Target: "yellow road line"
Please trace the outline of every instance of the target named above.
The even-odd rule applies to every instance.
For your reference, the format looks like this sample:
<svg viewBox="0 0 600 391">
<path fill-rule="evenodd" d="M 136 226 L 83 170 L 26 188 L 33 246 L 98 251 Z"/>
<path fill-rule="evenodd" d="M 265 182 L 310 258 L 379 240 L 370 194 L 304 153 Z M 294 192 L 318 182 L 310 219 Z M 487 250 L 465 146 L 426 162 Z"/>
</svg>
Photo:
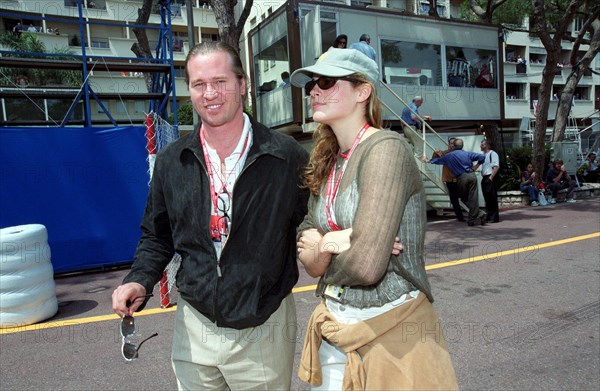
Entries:
<svg viewBox="0 0 600 391">
<path fill-rule="evenodd" d="M 446 262 L 426 266 L 425 270 L 431 270 L 464 264 L 487 260 L 496 259 L 504 256 L 527 252 L 574 242 L 600 237 L 600 232 L 595 232 L 597 233 L 588 234 L 570 238 L 534 245 L 526 246 L 511 250 L 502 251 L 474 257 L 467 258 Z"/>
<path fill-rule="evenodd" d="M 493 259 L 509 255 L 542 249 L 594 238 L 600 237 L 600 232 L 590 234 L 534 245 L 473 257 L 435 264 L 426 266 L 425 270 L 431 270 L 471 263 Z M 109 320 L 117 320 L 120 318 L 115 314 L 104 315 L 60 321 L 36 324 L 19 327 L 0 329 L 0 335 L 36 330 L 69 326 L 73 326 Z M 143 316 L 175 311 L 176 306 L 165 309 L 159 308 L 149 309 L 136 313 L 136 316 Z M 292 290 L 293 294 L 315 290 L 316 285 L 310 285 L 308 286 L 297 287 Z"/>
</svg>

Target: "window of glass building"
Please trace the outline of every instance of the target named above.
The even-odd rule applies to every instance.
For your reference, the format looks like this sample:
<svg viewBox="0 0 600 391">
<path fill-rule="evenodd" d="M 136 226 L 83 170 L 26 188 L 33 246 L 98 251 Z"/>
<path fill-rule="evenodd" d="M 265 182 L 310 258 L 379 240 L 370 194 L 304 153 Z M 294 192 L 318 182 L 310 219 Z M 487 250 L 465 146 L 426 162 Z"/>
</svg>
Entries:
<svg viewBox="0 0 600 391">
<path fill-rule="evenodd" d="M 450 46 L 446 46 L 445 50 L 446 64 L 446 81 L 448 86 L 454 87 L 497 88 L 497 76 L 496 51 L 492 50 Z"/>
<path fill-rule="evenodd" d="M 289 83 L 289 68 L 288 53 L 287 36 L 284 36 L 254 56 L 254 60 L 255 80 L 256 84 L 255 89 L 257 96 L 273 90 L 279 87 L 286 87 Z M 284 76 L 287 72 L 287 78 Z"/>
<path fill-rule="evenodd" d="M 417 85 L 438 86 L 442 86 L 441 49 L 440 45 L 392 40 L 382 38 L 381 43 L 383 81 L 389 84 Z"/>
</svg>

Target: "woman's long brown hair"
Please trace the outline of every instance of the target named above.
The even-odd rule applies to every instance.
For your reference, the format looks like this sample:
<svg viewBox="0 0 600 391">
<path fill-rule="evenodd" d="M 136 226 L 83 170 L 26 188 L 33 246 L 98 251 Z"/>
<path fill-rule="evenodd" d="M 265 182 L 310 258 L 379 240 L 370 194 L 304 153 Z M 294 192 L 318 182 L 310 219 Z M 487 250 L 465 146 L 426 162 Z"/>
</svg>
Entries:
<svg viewBox="0 0 600 391">
<path fill-rule="evenodd" d="M 304 183 L 313 195 L 319 195 L 323 184 L 328 178 L 331 168 L 335 162 L 340 149 L 335 135 L 329 125 L 319 124 L 313 136 L 314 143 L 309 162 L 303 173 Z M 367 123 L 371 126 L 377 128 L 381 128 L 382 124 L 381 106 L 374 84 L 361 74 L 354 74 L 350 76 L 357 81 L 350 81 L 355 87 L 361 84 L 366 83 L 371 84 L 372 90 L 365 106 L 365 115 Z"/>
</svg>

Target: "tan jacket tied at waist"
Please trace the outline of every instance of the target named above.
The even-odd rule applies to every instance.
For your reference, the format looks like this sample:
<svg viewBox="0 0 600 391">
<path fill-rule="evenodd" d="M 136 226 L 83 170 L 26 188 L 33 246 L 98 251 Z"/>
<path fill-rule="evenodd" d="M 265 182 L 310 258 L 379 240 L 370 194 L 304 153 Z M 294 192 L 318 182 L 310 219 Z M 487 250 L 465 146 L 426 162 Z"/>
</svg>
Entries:
<svg viewBox="0 0 600 391">
<path fill-rule="evenodd" d="M 323 302 L 318 305 L 310 318 L 301 357 L 298 376 L 302 380 L 316 386 L 323 384 L 319 353 L 319 348 L 324 337 L 347 354 L 343 384 L 343 391 L 366 390 L 457 390 L 458 386 L 450 357 L 435 310 L 424 294 L 420 294 L 417 298 L 376 317 L 351 325 L 338 323 Z"/>
</svg>

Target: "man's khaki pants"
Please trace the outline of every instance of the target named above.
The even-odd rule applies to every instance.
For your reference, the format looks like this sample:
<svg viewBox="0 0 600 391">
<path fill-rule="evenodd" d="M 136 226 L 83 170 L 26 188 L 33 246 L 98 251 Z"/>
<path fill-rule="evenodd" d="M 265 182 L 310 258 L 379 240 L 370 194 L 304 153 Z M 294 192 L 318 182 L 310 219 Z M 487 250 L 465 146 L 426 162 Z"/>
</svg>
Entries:
<svg viewBox="0 0 600 391">
<path fill-rule="evenodd" d="M 197 311 L 180 297 L 178 300 L 173 339 L 172 364 L 180 390 L 290 390 L 297 330 L 295 302 L 291 293 L 282 302 L 280 306 L 262 326 L 240 330 L 218 326 Z"/>
</svg>

